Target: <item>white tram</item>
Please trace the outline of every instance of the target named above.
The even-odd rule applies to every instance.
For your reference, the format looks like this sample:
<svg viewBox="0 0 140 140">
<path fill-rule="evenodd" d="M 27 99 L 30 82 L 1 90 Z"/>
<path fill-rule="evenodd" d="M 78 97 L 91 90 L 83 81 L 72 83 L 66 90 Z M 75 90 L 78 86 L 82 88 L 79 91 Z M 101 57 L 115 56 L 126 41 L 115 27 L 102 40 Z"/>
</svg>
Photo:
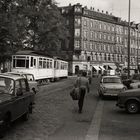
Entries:
<svg viewBox="0 0 140 140">
<path fill-rule="evenodd" d="M 63 78 L 67 78 L 68 74 L 68 62 L 65 61 L 57 58 L 53 58 L 47 55 L 43 55 L 42 53 L 34 52 L 36 51 L 32 51 L 26 50 L 28 51 L 20 51 L 15 54 L 16 55 L 12 55 L 12 72 L 25 72 L 30 73 L 34 75 L 35 79 L 36 80 L 40 82 L 44 82 L 48 80 L 49 78 L 52 82 L 53 81 L 56 79 Z"/>
</svg>

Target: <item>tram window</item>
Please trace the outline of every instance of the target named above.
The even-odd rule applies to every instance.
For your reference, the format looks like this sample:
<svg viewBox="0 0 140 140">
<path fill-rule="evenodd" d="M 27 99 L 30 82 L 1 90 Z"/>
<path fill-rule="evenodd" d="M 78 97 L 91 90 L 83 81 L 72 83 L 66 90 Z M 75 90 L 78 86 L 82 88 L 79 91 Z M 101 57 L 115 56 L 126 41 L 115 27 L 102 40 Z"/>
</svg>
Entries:
<svg viewBox="0 0 140 140">
<path fill-rule="evenodd" d="M 50 60 L 50 68 L 52 68 L 52 60 Z"/>
<path fill-rule="evenodd" d="M 26 60 L 26 68 L 29 68 L 29 60 Z"/>
<path fill-rule="evenodd" d="M 25 67 L 25 60 L 17 59 L 17 62 L 16 67 Z"/>
<path fill-rule="evenodd" d="M 54 63 L 54 68 L 57 68 L 57 64 L 55 60 Z"/>
<path fill-rule="evenodd" d="M 47 68 L 49 68 L 49 60 L 47 58 Z"/>
<path fill-rule="evenodd" d="M 36 59 L 34 59 L 34 66 L 36 66 Z"/>
<path fill-rule="evenodd" d="M 29 66 L 33 67 L 33 57 L 31 57 L 31 65 Z"/>
<path fill-rule="evenodd" d="M 42 61 L 39 61 L 39 68 L 42 68 Z"/>
<path fill-rule="evenodd" d="M 15 59 L 13 59 L 13 68 L 15 68 Z"/>
<path fill-rule="evenodd" d="M 46 61 L 43 61 L 43 68 L 46 68 Z"/>
<path fill-rule="evenodd" d="M 59 69 L 60 64 L 61 63 L 57 62 L 57 69 Z"/>
</svg>

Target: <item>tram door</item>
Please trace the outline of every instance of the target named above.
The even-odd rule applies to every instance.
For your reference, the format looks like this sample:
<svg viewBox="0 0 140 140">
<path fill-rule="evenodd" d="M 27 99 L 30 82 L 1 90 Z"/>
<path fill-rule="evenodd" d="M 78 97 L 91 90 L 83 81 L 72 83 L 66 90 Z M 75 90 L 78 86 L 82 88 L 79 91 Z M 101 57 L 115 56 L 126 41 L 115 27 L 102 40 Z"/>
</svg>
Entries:
<svg viewBox="0 0 140 140">
<path fill-rule="evenodd" d="M 30 62 L 30 68 L 31 68 L 29 72 L 30 73 L 34 75 L 34 76 L 36 80 L 36 75 L 38 77 L 39 74 L 36 68 L 37 68 L 37 58 L 33 57 L 31 57 Z"/>
</svg>

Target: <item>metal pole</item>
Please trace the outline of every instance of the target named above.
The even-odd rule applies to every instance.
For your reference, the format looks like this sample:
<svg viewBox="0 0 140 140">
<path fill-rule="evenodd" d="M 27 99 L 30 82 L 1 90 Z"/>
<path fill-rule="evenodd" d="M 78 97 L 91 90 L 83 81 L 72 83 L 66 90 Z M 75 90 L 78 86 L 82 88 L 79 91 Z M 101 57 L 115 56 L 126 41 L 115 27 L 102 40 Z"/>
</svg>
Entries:
<svg viewBox="0 0 140 140">
<path fill-rule="evenodd" d="M 129 0 L 129 4 L 128 15 L 128 79 L 130 76 L 130 10 L 131 6 L 129 5 L 131 5 L 131 1 Z"/>
<path fill-rule="evenodd" d="M 138 71 L 138 51 L 139 47 L 138 44 L 138 29 L 137 32 L 137 73 Z"/>
</svg>

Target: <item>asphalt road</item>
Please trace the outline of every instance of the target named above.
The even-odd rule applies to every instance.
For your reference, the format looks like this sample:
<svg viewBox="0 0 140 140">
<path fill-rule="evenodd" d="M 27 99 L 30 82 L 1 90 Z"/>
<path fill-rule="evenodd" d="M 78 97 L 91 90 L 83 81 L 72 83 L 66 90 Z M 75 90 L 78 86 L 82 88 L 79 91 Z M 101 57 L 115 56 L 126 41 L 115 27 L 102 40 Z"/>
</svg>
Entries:
<svg viewBox="0 0 140 140">
<path fill-rule="evenodd" d="M 136 114 L 134 115 L 126 113 L 124 110 L 118 108 L 115 104 L 116 104 L 116 100 L 110 99 L 109 98 L 101 102 L 104 102 L 104 105 L 102 114 L 102 118 L 100 127 L 100 131 L 99 140 L 134 140 L 140 140 L 140 124 L 139 122 L 140 118 L 140 114 Z"/>
</svg>

